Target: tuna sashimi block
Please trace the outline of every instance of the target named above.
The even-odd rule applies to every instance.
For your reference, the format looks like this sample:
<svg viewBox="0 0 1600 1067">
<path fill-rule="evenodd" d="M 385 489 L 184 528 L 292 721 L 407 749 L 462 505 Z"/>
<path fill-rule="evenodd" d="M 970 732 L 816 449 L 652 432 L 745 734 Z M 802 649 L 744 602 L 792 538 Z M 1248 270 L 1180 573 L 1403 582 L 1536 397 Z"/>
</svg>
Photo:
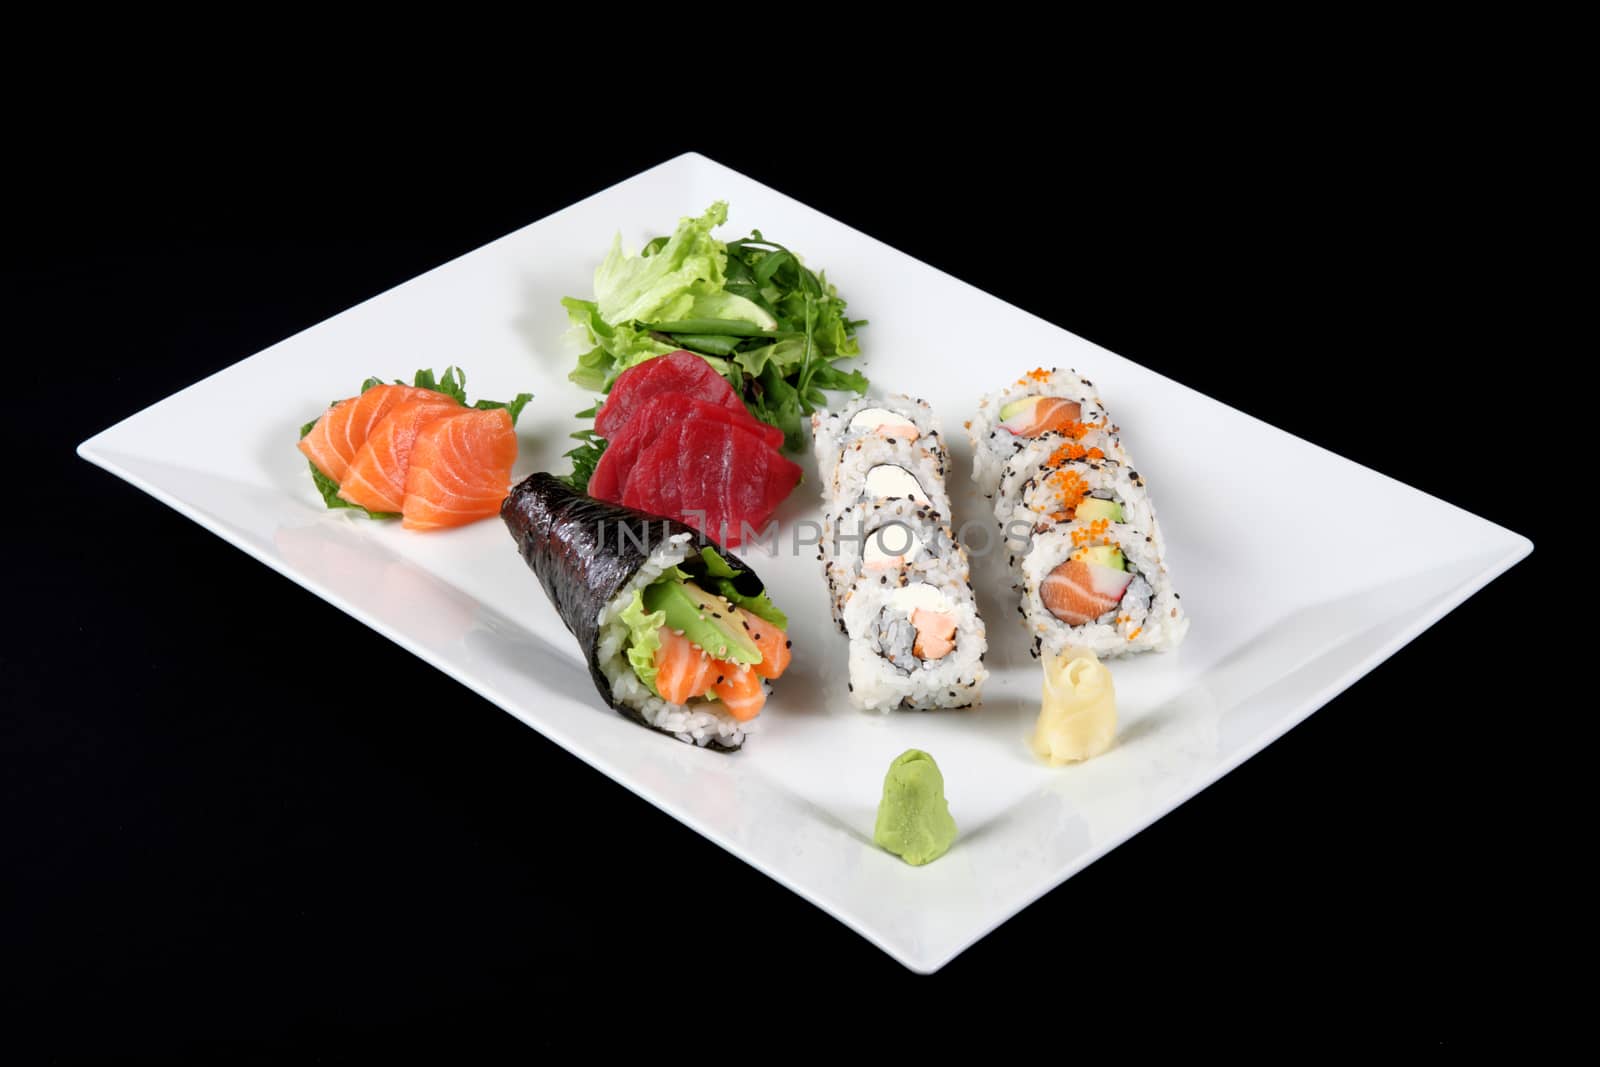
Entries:
<svg viewBox="0 0 1600 1067">
<path fill-rule="evenodd" d="M 609 442 L 597 465 L 588 485 L 588 493 L 597 499 L 619 502 L 631 471 L 640 455 L 664 432 L 675 431 L 678 424 L 691 421 L 699 421 L 740 426 L 746 429 L 763 428 L 771 433 L 762 435 L 769 446 L 776 447 L 782 440 L 781 431 L 750 419 L 741 408 L 736 411 L 683 394 L 663 393 L 652 397 L 633 412 L 632 418 Z"/>
<path fill-rule="evenodd" d="M 595 417 L 595 431 L 609 441 L 618 436 L 640 410 L 654 397 L 665 394 L 679 394 L 723 408 L 744 418 L 752 428 L 764 434 L 774 447 L 781 446 L 783 439 L 782 431 L 752 418 L 730 383 L 700 356 L 682 350 L 650 359 L 631 368 L 618 377 L 607 399 Z"/>
<path fill-rule="evenodd" d="M 702 419 L 678 423 L 663 429 L 638 457 L 628 475 L 621 502 L 626 506 L 679 519 L 720 544 L 736 547 L 742 540 L 744 524 L 759 532 L 802 477 L 800 468 L 779 454 L 762 437 L 740 425 Z"/>
</svg>

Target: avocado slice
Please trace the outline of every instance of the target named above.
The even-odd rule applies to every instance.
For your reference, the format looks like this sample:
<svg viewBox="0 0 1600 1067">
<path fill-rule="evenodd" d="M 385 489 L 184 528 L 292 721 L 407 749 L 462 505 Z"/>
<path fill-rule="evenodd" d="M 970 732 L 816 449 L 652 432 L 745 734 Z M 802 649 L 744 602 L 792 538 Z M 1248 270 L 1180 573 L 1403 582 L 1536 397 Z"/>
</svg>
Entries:
<svg viewBox="0 0 1600 1067">
<path fill-rule="evenodd" d="M 1041 401 L 1042 397 L 1035 395 L 1012 401 L 1002 406 L 999 413 L 1001 422 L 1006 422 L 1023 413 L 1029 411 Z"/>
<path fill-rule="evenodd" d="M 745 631 L 739 614 L 725 598 L 705 591 L 693 583 L 669 581 L 650 586 L 644 593 L 644 605 L 648 612 L 665 612 L 665 626 L 678 631 L 714 658 L 740 664 L 755 664 L 761 662 L 762 656 L 757 646 Z"/>
<path fill-rule="evenodd" d="M 1090 521 L 1103 519 L 1116 523 L 1124 522 L 1123 510 L 1118 502 L 1091 497 L 1083 500 L 1075 509 L 1074 518 L 1079 521 Z"/>
<path fill-rule="evenodd" d="M 1122 571 L 1126 570 L 1125 560 L 1120 550 L 1114 546 L 1092 546 L 1085 550 L 1083 558 L 1085 562 L 1102 566 L 1112 569 Z"/>
</svg>

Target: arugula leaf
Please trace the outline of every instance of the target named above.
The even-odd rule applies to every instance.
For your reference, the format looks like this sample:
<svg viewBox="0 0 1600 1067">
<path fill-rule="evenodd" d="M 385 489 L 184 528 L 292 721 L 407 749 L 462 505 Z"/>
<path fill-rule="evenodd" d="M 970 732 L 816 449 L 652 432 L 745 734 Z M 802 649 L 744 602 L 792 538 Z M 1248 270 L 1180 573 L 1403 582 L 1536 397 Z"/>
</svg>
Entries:
<svg viewBox="0 0 1600 1067">
<path fill-rule="evenodd" d="M 563 454 L 572 460 L 573 470 L 567 475 L 558 479 L 578 492 L 587 493 L 587 488 L 596 467 L 607 446 L 607 441 L 599 436 L 591 428 L 573 432 L 569 436 L 582 442 L 578 447 Z M 593 420 L 602 404 L 597 401 L 593 406 L 576 414 L 576 418 L 583 420 Z"/>
<path fill-rule="evenodd" d="M 801 428 L 801 398 L 794 386 L 790 385 L 777 366 L 769 361 L 758 380 L 761 389 L 759 418 L 784 431 L 786 447 L 797 450 L 803 447 L 804 440 Z"/>
<path fill-rule="evenodd" d="M 509 402 L 480 399 L 470 406 L 478 410 L 506 409 L 510 415 L 513 425 L 515 425 L 523 409 L 533 398 L 533 393 L 520 392 Z"/>
</svg>

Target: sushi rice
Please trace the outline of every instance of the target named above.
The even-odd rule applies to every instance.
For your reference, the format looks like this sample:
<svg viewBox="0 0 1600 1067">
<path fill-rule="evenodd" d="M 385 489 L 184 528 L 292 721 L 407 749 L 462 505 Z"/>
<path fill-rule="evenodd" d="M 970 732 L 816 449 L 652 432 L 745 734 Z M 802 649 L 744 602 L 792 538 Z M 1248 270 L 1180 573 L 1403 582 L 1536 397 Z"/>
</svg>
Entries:
<svg viewBox="0 0 1600 1067">
<path fill-rule="evenodd" d="M 828 471 L 837 466 L 842 448 L 863 437 L 877 436 L 876 427 L 881 422 L 908 423 L 915 428 L 915 442 L 925 448 L 938 452 L 948 467 L 948 463 L 939 422 L 926 401 L 902 395 L 893 396 L 884 401 L 863 397 L 850 401 L 836 411 L 820 412 L 812 416 L 813 451 L 818 460 L 819 470 Z"/>
<path fill-rule="evenodd" d="M 1110 463 L 1128 466 L 1128 456 L 1113 434 L 1100 434 L 1095 442 L 1075 441 L 1063 434 L 1051 432 L 1034 439 L 1016 438 L 1012 452 L 1004 462 L 1000 479 L 993 495 L 994 514 L 1002 529 L 1022 502 L 1025 490 L 1044 472 L 1069 462 L 1088 464 Z M 1076 455 L 1080 449 L 1084 454 L 1081 459 L 1064 460 L 1063 455 Z M 1089 448 L 1099 448 L 1099 455 L 1089 453 Z"/>
<path fill-rule="evenodd" d="M 1123 523 L 1147 533 L 1159 558 L 1164 557 L 1164 546 L 1152 503 L 1141 476 L 1129 466 L 1111 461 L 1075 461 L 1055 467 L 1038 470 L 1022 484 L 1020 505 L 1004 525 L 1012 534 L 1020 534 L 1026 542 L 1008 544 L 1008 551 L 1019 557 L 1025 555 L 1031 542 L 1029 531 L 1045 530 L 1063 521 L 1059 516 L 1068 496 L 1081 491 L 1084 498 L 1115 502 L 1121 509 Z"/>
<path fill-rule="evenodd" d="M 934 449 L 919 441 L 864 435 L 851 439 L 835 457 L 831 475 L 824 473 L 825 511 L 835 514 L 863 501 L 903 498 L 926 504 L 941 516 L 950 517 L 951 511 L 945 482 L 948 460 L 942 443 Z"/>
<path fill-rule="evenodd" d="M 861 501 L 839 509 L 837 515 L 825 513 L 821 548 L 834 620 L 843 629 L 844 608 L 858 579 L 867 574 L 897 568 L 892 557 L 900 556 L 900 565 L 922 565 L 960 548 L 947 521 L 929 506 L 903 499 Z"/>
</svg>

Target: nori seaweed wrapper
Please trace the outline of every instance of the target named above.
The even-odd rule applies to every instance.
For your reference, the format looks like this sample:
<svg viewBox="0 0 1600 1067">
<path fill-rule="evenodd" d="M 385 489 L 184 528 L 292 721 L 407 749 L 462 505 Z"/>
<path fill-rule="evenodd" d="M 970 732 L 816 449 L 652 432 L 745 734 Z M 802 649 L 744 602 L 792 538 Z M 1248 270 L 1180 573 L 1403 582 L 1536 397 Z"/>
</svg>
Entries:
<svg viewBox="0 0 1600 1067">
<path fill-rule="evenodd" d="M 698 550 L 709 547 L 739 575 L 734 579 L 739 594 L 757 596 L 764 586 L 750 566 L 684 523 L 586 496 L 545 472 L 533 474 L 513 488 L 501 507 L 501 516 L 513 536 L 521 556 L 538 577 L 546 593 L 585 654 L 595 686 L 610 708 L 654 730 L 638 711 L 616 701 L 598 659 L 599 616 L 662 543 L 675 535 L 689 533 L 690 554 L 678 566 L 695 578 L 706 569 Z M 736 749 L 713 739 L 707 746 L 728 752 Z"/>
</svg>

